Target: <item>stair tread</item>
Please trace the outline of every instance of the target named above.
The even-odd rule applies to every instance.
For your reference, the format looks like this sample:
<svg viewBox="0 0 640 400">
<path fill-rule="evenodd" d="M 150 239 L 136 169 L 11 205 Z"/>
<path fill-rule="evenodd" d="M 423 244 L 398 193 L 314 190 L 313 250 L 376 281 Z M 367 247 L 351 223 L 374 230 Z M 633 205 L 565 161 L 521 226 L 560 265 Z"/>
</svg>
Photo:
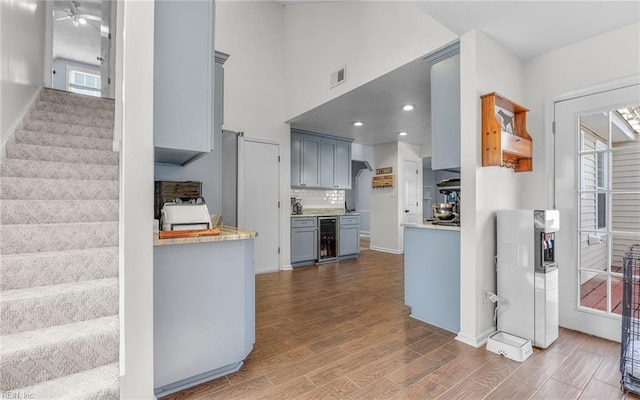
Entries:
<svg viewBox="0 0 640 400">
<path fill-rule="evenodd" d="M 7 158 L 2 161 L 2 176 L 37 178 L 83 180 L 85 173 L 87 179 L 94 180 L 102 180 L 98 177 L 102 177 L 106 180 L 117 180 L 119 165 L 111 165 L 87 163 L 74 163 L 51 161 L 46 161 L 23 159 L 11 159 Z"/>
<path fill-rule="evenodd" d="M 56 399 L 63 398 L 66 400 L 119 399 L 119 370 L 118 363 L 114 363 L 44 382 L 27 387 L 13 390 L 17 392 L 32 394 L 34 399 L 45 399 L 43 398 Z"/>
<path fill-rule="evenodd" d="M 61 134 L 50 133 L 39 131 L 20 130 L 16 132 L 16 144 L 34 144 L 44 146 L 84 149 L 92 149 L 112 151 L 113 142 L 112 139 L 107 138 L 80 136 L 76 136 Z"/>
<path fill-rule="evenodd" d="M 13 353 L 24 351 L 39 347 L 44 347 L 48 345 L 75 340 L 76 338 L 93 335 L 97 332 L 117 332 L 119 328 L 119 315 L 112 315 L 104 317 L 76 322 L 64 325 L 60 325 L 0 336 L 2 344 L 2 348 L 0 352 L 2 359 Z"/>
<path fill-rule="evenodd" d="M 0 292 L 0 304 L 32 298 L 41 298 L 54 296 L 74 292 L 96 289 L 113 286 L 118 286 L 119 282 L 117 277 L 86 281 L 62 283 L 63 284 L 52 285 L 37 287 L 6 290 Z"/>
<path fill-rule="evenodd" d="M 43 145 L 24 143 L 12 143 L 7 146 L 7 159 L 14 159 L 69 163 L 77 165 L 81 164 L 85 165 L 89 162 L 95 165 L 117 165 L 119 161 L 119 153 L 103 149 L 92 149 L 47 145 Z"/>
<path fill-rule="evenodd" d="M 78 249 L 74 250 L 51 251 L 36 253 L 29 253 L 7 254 L 0 255 L 0 260 L 5 261 L 5 260 L 18 259 L 41 258 L 47 258 L 59 255 L 76 255 L 89 254 L 97 252 L 118 252 L 119 248 L 117 247 L 105 247 L 101 248 Z"/>
<path fill-rule="evenodd" d="M 41 116 L 50 116 L 54 117 L 58 116 L 63 117 L 69 115 L 68 113 L 57 111 L 50 110 L 40 109 L 36 107 L 32 111 L 32 115 Z M 88 108 L 87 111 L 87 115 L 71 114 L 75 117 L 78 117 L 84 119 L 95 119 L 100 120 L 101 123 L 109 123 L 113 124 L 113 120 L 109 118 L 105 118 L 90 114 L 92 109 Z M 76 124 L 74 121 L 72 124 Z M 88 126 L 93 126 L 92 124 Z"/>
</svg>

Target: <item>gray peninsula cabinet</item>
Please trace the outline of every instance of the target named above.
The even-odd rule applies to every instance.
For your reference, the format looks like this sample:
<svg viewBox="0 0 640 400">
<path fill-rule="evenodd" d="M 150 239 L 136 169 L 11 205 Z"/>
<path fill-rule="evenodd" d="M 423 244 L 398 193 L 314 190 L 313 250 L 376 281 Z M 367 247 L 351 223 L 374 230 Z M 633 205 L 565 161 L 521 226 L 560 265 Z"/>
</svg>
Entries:
<svg viewBox="0 0 640 400">
<path fill-rule="evenodd" d="M 214 148 L 215 136 L 221 129 L 222 85 L 222 64 L 226 59 L 227 55 L 215 53 L 214 39 L 215 1 L 157 1 L 155 6 L 154 55 L 154 142 L 156 163 L 184 165 L 208 153 Z"/>
<path fill-rule="evenodd" d="M 298 188 L 343 189 L 351 189 L 351 140 L 322 135 L 296 130 L 291 130 L 291 186 Z"/>
<path fill-rule="evenodd" d="M 437 170 L 448 169 L 459 170 L 461 163 L 460 147 L 461 141 L 460 108 L 460 63 L 459 44 L 457 43 L 441 50 L 425 59 L 430 64 L 431 80 L 431 104 L 432 150 L 432 169 Z"/>
</svg>

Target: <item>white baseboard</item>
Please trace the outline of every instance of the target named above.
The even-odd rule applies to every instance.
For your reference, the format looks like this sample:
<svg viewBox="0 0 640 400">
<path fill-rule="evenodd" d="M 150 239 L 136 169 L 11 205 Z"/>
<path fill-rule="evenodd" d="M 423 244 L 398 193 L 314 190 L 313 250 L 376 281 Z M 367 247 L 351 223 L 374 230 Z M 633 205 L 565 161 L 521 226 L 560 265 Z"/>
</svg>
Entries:
<svg viewBox="0 0 640 400">
<path fill-rule="evenodd" d="M 360 238 L 370 238 L 370 231 L 362 231 L 361 229 L 360 234 Z"/>
<path fill-rule="evenodd" d="M 376 246 L 370 246 L 370 250 L 378 251 L 387 253 L 396 254 L 403 254 L 403 250 L 391 249 L 384 248 Z"/>
<path fill-rule="evenodd" d="M 292 265 L 288 264 L 290 265 L 283 265 L 281 270 L 284 271 L 288 271 L 293 270 L 293 269 Z"/>
<path fill-rule="evenodd" d="M 461 342 L 476 348 L 480 348 L 486 344 L 490 335 L 496 332 L 496 328 L 493 327 L 482 333 L 478 337 L 474 337 L 466 335 L 461 332 L 459 332 L 455 339 Z"/>
<path fill-rule="evenodd" d="M 273 267 L 271 268 L 266 268 L 255 272 L 256 275 L 268 273 L 277 272 L 279 271 L 279 268 L 277 267 Z"/>
<path fill-rule="evenodd" d="M 0 144 L 0 159 L 6 159 L 6 148 L 8 144 L 15 143 L 15 132 L 22 127 L 22 122 L 23 120 L 35 106 L 35 104 L 39 97 L 43 87 L 39 87 L 32 95 L 10 127 L 7 132 L 0 132 L 3 136 L 2 141 Z"/>
</svg>

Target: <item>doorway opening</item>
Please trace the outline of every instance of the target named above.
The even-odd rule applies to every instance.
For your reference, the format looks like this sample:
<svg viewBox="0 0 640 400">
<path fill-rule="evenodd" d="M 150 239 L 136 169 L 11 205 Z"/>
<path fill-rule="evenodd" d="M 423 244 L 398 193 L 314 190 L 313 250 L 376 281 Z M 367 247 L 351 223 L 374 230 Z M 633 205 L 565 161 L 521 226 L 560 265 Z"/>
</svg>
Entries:
<svg viewBox="0 0 640 400">
<path fill-rule="evenodd" d="M 114 98 L 115 68 L 115 50 L 114 45 L 115 31 L 116 1 L 108 0 L 77 0 L 70 1 L 56 0 L 51 2 L 46 2 L 46 31 L 47 39 L 45 43 L 45 86 L 55 89 L 99 97 Z"/>
</svg>

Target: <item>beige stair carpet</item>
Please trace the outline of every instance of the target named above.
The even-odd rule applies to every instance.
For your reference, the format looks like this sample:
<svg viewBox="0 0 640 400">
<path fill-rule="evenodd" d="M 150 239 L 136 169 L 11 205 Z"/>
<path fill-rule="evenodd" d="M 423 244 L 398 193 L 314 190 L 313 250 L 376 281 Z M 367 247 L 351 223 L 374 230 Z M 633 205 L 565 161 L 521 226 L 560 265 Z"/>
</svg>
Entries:
<svg viewBox="0 0 640 400">
<path fill-rule="evenodd" d="M 119 369 L 118 206 L 119 153 L 112 151 L 114 101 L 43 88 L 33 109 L 23 121 L 15 136 L 15 142 L 7 145 L 7 157 L 0 166 L 0 398 L 55 399 L 119 399 Z"/>
</svg>

